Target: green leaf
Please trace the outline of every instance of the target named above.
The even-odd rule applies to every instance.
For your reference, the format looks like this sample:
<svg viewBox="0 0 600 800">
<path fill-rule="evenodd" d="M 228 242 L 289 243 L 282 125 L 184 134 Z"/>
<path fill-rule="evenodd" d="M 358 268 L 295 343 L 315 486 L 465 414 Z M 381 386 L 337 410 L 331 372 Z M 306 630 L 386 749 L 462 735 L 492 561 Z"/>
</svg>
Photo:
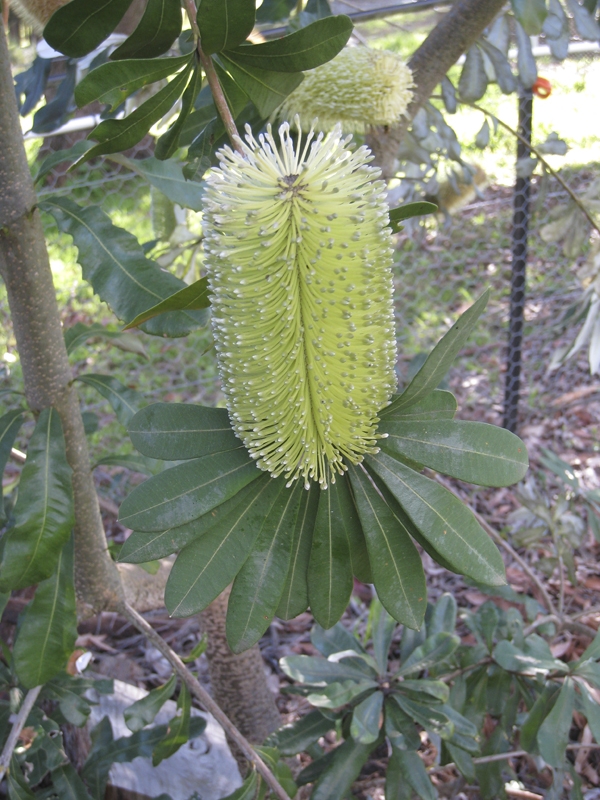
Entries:
<svg viewBox="0 0 600 800">
<path fill-rule="evenodd" d="M 14 754 L 11 759 L 9 771 L 7 773 L 7 783 L 9 800 L 29 800 L 36 797 L 28 787 L 20 766 Z"/>
<path fill-rule="evenodd" d="M 120 331 L 110 330 L 101 324 L 95 323 L 89 326 L 79 322 L 74 325 L 64 330 L 64 335 L 65 345 L 69 354 L 92 338 L 101 338 L 108 339 L 110 343 L 125 351 L 136 353 L 148 359 L 146 351 L 138 336 L 128 334 L 124 334 Z"/>
<path fill-rule="evenodd" d="M 270 71 L 283 72 L 300 72 L 312 69 L 332 59 L 346 44 L 352 32 L 353 26 L 351 21 L 347 16 L 340 15 L 318 20 L 302 29 L 281 38 L 256 45 L 245 45 L 226 51 L 225 55 L 237 63 Z"/>
<path fill-rule="evenodd" d="M 120 466 L 142 474 L 151 475 L 160 470 L 160 463 L 140 455 L 134 454 L 116 454 L 103 457 L 97 460 L 93 467 L 94 469 L 99 466 Z"/>
<path fill-rule="evenodd" d="M 463 101 L 470 102 L 475 102 L 482 98 L 486 91 L 488 82 L 484 64 L 483 55 L 480 49 L 477 45 L 472 45 L 467 52 L 465 61 L 461 71 L 458 87 L 459 96 Z"/>
<path fill-rule="evenodd" d="M 204 184 L 186 180 L 184 176 L 181 163 L 175 159 L 160 160 L 152 157 L 144 159 L 126 159 L 127 166 L 142 176 L 153 186 L 164 194 L 173 202 L 185 208 L 189 208 L 194 211 L 201 211 L 203 206 Z"/>
<path fill-rule="evenodd" d="M 307 695 L 308 702 L 315 706 L 332 709 L 336 709 L 349 703 L 366 693 L 379 687 L 375 681 L 364 679 L 361 683 L 356 683 L 353 681 L 344 681 L 337 683 L 331 683 L 321 688 L 314 688 L 312 692 Z"/>
<path fill-rule="evenodd" d="M 90 4 L 89 0 L 72 0 L 54 12 L 44 30 L 44 37 L 50 46 L 72 58 L 80 58 L 95 49 L 114 30 L 125 14 L 133 0 L 100 0 L 96 3 Z"/>
<path fill-rule="evenodd" d="M 503 562 L 498 550 L 471 513 L 458 498 L 445 488 L 405 466 L 384 453 L 368 457 L 367 463 L 382 479 L 420 533 L 451 566 L 462 574 L 490 585 L 501 585 L 506 582 Z"/>
<path fill-rule="evenodd" d="M 190 74 L 195 64 L 195 55 L 192 61 L 165 86 L 138 107 L 124 119 L 105 119 L 91 132 L 90 137 L 100 142 L 80 158 L 79 164 L 103 154 L 113 153 L 131 148 L 145 137 L 154 123 L 158 122 L 173 106 L 180 99 L 190 78 Z"/>
<path fill-rule="evenodd" d="M 58 412 L 51 407 L 41 412 L 27 450 L 27 458 L 21 474 L 18 497 L 14 510 L 14 526 L 4 536 L 4 546 L 0 571 L 0 591 L 7 591 L 26 587 L 50 577 L 53 573 L 59 560 L 61 549 L 68 539 L 74 522 L 73 501 L 71 480 L 72 472 L 66 458 L 64 437 Z"/>
<path fill-rule="evenodd" d="M 301 482 L 296 482 L 291 489 L 286 486 L 286 481 L 282 477 L 279 481 L 279 490 L 271 505 L 263 507 L 264 517 L 252 550 L 235 579 L 229 598 L 226 625 L 227 640 L 232 651 L 238 653 L 249 648 L 259 640 L 272 620 L 282 595 L 290 561 L 291 551 L 290 531 L 295 526 L 301 495 L 305 490 Z"/>
<path fill-rule="evenodd" d="M 309 490 L 302 493 L 296 523 L 293 534 L 291 549 L 290 564 L 283 591 L 276 613 L 278 617 L 286 620 L 294 618 L 307 609 L 309 603 L 307 577 L 312 544 L 312 536 L 321 490 L 313 481 Z"/>
<path fill-rule="evenodd" d="M 566 677 L 557 699 L 551 711 L 542 724 L 538 732 L 537 737 L 540 753 L 546 762 L 551 766 L 558 768 L 564 764 L 566 756 L 566 748 L 568 741 L 575 701 L 575 686 L 573 681 L 570 677 Z"/>
<path fill-rule="evenodd" d="M 417 753 L 411 750 L 407 751 L 398 749 L 393 746 L 389 769 L 393 775 L 396 770 L 422 800 L 437 800 L 437 794 L 425 769 L 423 762 Z"/>
<path fill-rule="evenodd" d="M 425 580 L 420 557 L 405 528 L 377 491 L 370 478 L 362 468 L 350 466 L 349 473 L 360 518 L 367 545 L 373 580 L 382 604 L 394 618 L 412 628 L 420 628 L 423 620 L 427 601 Z"/>
<path fill-rule="evenodd" d="M 483 312 L 490 296 L 488 289 L 457 321 L 442 338 L 430 353 L 423 365 L 414 377 L 405 390 L 393 404 L 395 411 L 407 408 L 421 401 L 435 389 L 446 375 L 454 360 L 464 345 L 480 316 Z"/>
<path fill-rule="evenodd" d="M 431 636 L 441 632 L 454 633 L 456 625 L 457 611 L 457 602 L 452 594 L 445 592 L 439 599 L 435 605 L 427 626 L 428 634 Z"/>
<path fill-rule="evenodd" d="M 435 389 L 420 401 L 406 408 L 396 409 L 396 400 L 401 401 L 402 395 L 396 395 L 389 406 L 379 411 L 379 417 L 384 424 L 390 421 L 408 421 L 449 420 L 454 418 L 457 408 L 457 402 L 453 394 L 448 391 Z"/>
<path fill-rule="evenodd" d="M 278 729 L 275 733 L 271 734 L 267 741 L 274 744 L 283 756 L 292 756 L 305 750 L 334 727 L 335 722 L 317 710 L 313 710 L 290 725 Z"/>
<path fill-rule="evenodd" d="M 537 753 L 537 734 L 542 723 L 550 711 L 555 701 L 558 694 L 559 688 L 556 684 L 546 682 L 541 692 L 537 697 L 527 716 L 522 723 L 520 733 L 519 742 L 522 748 L 531 753 Z"/>
<path fill-rule="evenodd" d="M 311 611 L 317 622 L 325 628 L 330 628 L 340 619 L 349 601 L 353 585 L 348 538 L 345 528 L 353 524 L 352 520 L 345 521 L 343 508 L 347 507 L 347 502 L 342 506 L 338 497 L 341 489 L 348 496 L 348 490 L 344 478 L 339 478 L 334 484 L 330 484 L 328 489 L 321 491 L 313 533 L 311 554 L 308 575 L 308 588 Z"/>
<path fill-rule="evenodd" d="M 389 215 L 390 224 L 393 234 L 401 230 L 400 222 L 410 218 L 431 214 L 436 212 L 438 208 L 434 203 L 423 201 L 409 203 L 390 210 Z"/>
<path fill-rule="evenodd" d="M 108 400 L 116 415 L 119 422 L 126 426 L 139 409 L 140 404 L 143 402 L 143 397 L 136 391 L 125 386 L 116 379 L 105 375 L 86 373 L 78 376 L 77 380 L 95 389 L 104 397 Z"/>
<path fill-rule="evenodd" d="M 244 42 L 253 29 L 255 21 L 255 0 L 201 0 L 198 8 L 197 19 L 203 51 L 207 55 L 236 47 Z"/>
<path fill-rule="evenodd" d="M 171 698 L 175 690 L 177 680 L 176 675 L 172 675 L 167 683 L 150 691 L 146 696 L 136 701 L 130 706 L 124 710 L 124 719 L 127 726 L 133 733 L 140 730 L 153 722 L 157 714 L 167 700 Z"/>
<path fill-rule="evenodd" d="M 184 460 L 202 457 L 209 454 L 240 448 L 240 442 L 232 430 L 226 409 L 180 403 L 155 403 L 139 411 L 129 424 L 128 432 L 135 447 L 146 456 L 167 460 Z"/>
<path fill-rule="evenodd" d="M 382 443 L 385 450 L 455 478 L 479 485 L 490 486 L 509 486 L 521 480 L 528 470 L 528 458 L 524 443 L 514 434 L 507 430 L 486 423 L 448 420 L 412 421 L 384 420 L 378 430 L 389 435 Z"/>
<path fill-rule="evenodd" d="M 3 473 L 16 437 L 23 421 L 23 411 L 20 409 L 7 412 L 0 419 L 0 527 L 3 523 L 4 517 L 4 512 L 1 477 Z"/>
<path fill-rule="evenodd" d="M 517 19 L 525 31 L 530 36 L 534 36 L 539 35 L 542 31 L 543 24 L 548 14 L 546 4 L 546 0 L 511 0 L 512 9 Z"/>
<path fill-rule="evenodd" d="M 92 287 L 102 300 L 108 303 L 119 319 L 129 320 L 186 286 L 183 282 L 163 270 L 155 263 L 146 258 L 136 238 L 128 232 L 113 225 L 109 217 L 99 208 L 93 206 L 83 209 L 63 196 L 44 199 L 40 206 L 54 216 L 60 231 L 71 235 L 78 250 L 83 277 Z M 156 335 L 182 336 L 203 323 L 203 312 L 171 312 L 147 323 L 144 327 L 145 332 Z"/>
<path fill-rule="evenodd" d="M 145 563 L 163 558 L 181 550 L 192 541 L 213 528 L 222 520 L 249 497 L 254 495 L 260 489 L 257 485 L 261 481 L 253 481 L 238 492 L 228 500 L 200 517 L 184 525 L 157 532 L 134 531 L 121 547 L 118 558 L 119 562 L 138 563 Z"/>
<path fill-rule="evenodd" d="M 263 522 L 265 508 L 270 507 L 280 488 L 278 482 L 264 474 L 255 483 L 256 493 L 252 494 L 241 504 L 205 534 L 189 544 L 180 553 L 170 573 L 165 592 L 165 602 L 171 616 L 184 617 L 196 613 L 206 607 L 237 575 L 255 542 Z"/>
<path fill-rule="evenodd" d="M 406 715 L 391 696 L 385 698 L 385 731 L 393 747 L 403 750 L 418 750 L 421 744 L 421 741 L 414 722 Z"/>
<path fill-rule="evenodd" d="M 56 675 L 65 665 L 74 648 L 77 632 L 77 623 L 73 569 L 73 545 L 72 541 L 64 546 L 59 555 L 55 574 L 38 585 L 33 601 L 24 611 L 13 651 L 13 658 L 16 672 L 22 684 L 28 689 L 45 683 Z"/>
<path fill-rule="evenodd" d="M 372 744 L 378 739 L 380 726 L 382 722 L 382 712 L 384 696 L 382 691 L 377 691 L 370 695 L 353 709 L 351 728 L 350 731 L 353 740 L 363 744 Z"/>
<path fill-rule="evenodd" d="M 134 32 L 111 54 L 111 59 L 154 58 L 161 55 L 167 51 L 181 32 L 182 24 L 182 12 L 180 0 L 148 0 L 144 13 Z"/>
<path fill-rule="evenodd" d="M 312 685 L 325 685 L 338 682 L 346 682 L 350 681 L 363 682 L 365 678 L 365 672 L 352 665 L 347 663 L 347 658 L 337 662 L 317 657 L 300 655 L 284 657 L 280 661 L 281 668 L 286 675 L 296 681 Z"/>
<path fill-rule="evenodd" d="M 376 596 L 371 602 L 369 613 L 371 624 L 374 657 L 377 664 L 378 670 L 380 675 L 385 675 L 387 671 L 388 656 L 389 650 L 396 627 L 396 622 L 387 612 Z"/>
<path fill-rule="evenodd" d="M 91 800 L 83 782 L 71 764 L 67 764 L 52 771 L 51 776 L 53 786 L 61 800 Z"/>
<path fill-rule="evenodd" d="M 346 474 L 337 478 L 336 483 L 340 483 L 337 489 L 338 502 L 343 522 L 343 531 L 348 543 L 351 573 L 360 581 L 366 583 L 372 583 L 372 577 L 367 546 L 354 496 L 352 492 L 349 476 Z"/>
<path fill-rule="evenodd" d="M 263 118 L 268 118 L 281 104 L 285 99 L 303 80 L 303 74 L 299 72 L 287 72 L 267 70 L 238 61 L 235 53 L 229 51 L 226 57 L 224 53 L 218 56 L 218 62 L 235 83 L 246 93 Z"/>
<path fill-rule="evenodd" d="M 414 699 L 414 695 L 418 693 L 422 697 L 428 694 L 430 698 L 434 698 L 436 702 L 440 702 L 444 703 L 448 701 L 449 697 L 449 689 L 447 685 L 441 681 L 429 680 L 422 678 L 418 678 L 413 680 L 409 679 L 403 680 L 401 684 L 401 688 L 402 692 L 407 692 L 411 693 L 411 699 Z"/>
<path fill-rule="evenodd" d="M 40 166 L 34 179 L 36 184 L 41 182 L 46 176 L 52 172 L 57 165 L 69 161 L 75 161 L 81 157 L 85 152 L 94 145 L 86 139 L 76 142 L 71 148 L 62 149 L 52 153 L 46 157 Z"/>
<path fill-rule="evenodd" d="M 155 748 L 152 755 L 152 765 L 155 767 L 165 759 L 169 757 L 179 750 L 179 748 L 187 742 L 189 738 L 189 734 L 191 707 L 191 697 L 186 685 L 182 682 L 177 702 L 177 709 L 175 717 L 172 718 L 168 724 L 168 731 L 166 736 Z"/>
<path fill-rule="evenodd" d="M 459 747 L 448 742 L 445 742 L 445 745 L 451 758 L 459 772 L 466 778 L 469 783 L 475 782 L 476 778 L 475 766 L 471 755 L 467 752 Z"/>
<path fill-rule="evenodd" d="M 372 749 L 372 745 L 361 744 L 349 739 L 334 750 L 326 770 L 316 783 L 311 796 L 311 800 L 343 800 L 348 794 L 354 782 L 358 776 Z"/>
<path fill-rule="evenodd" d="M 346 629 L 342 623 L 338 623 L 327 631 L 317 624 L 312 627 L 311 634 L 311 642 L 318 651 L 327 658 L 331 655 L 349 650 L 353 650 L 358 654 L 365 654 L 366 652 L 360 642 L 351 632 Z"/>
<path fill-rule="evenodd" d="M 210 304 L 209 291 L 207 278 L 205 277 L 184 288 L 152 307 L 141 313 L 125 326 L 124 330 L 138 327 L 150 320 L 162 314 L 175 311 L 195 311 L 208 308 Z M 208 320 L 208 312 L 204 312 L 204 325 Z"/>
<path fill-rule="evenodd" d="M 402 710 L 408 716 L 427 730 L 436 734 L 444 738 L 450 738 L 454 733 L 455 727 L 449 716 L 442 712 L 440 706 L 432 706 L 426 705 L 416 702 L 409 698 L 400 694 L 394 693 L 392 697 Z"/>
<path fill-rule="evenodd" d="M 96 101 L 109 105 L 112 112 L 121 105 L 129 95 L 148 84 L 165 79 L 190 63 L 190 55 L 150 60 L 144 58 L 105 63 L 88 73 L 75 88 L 75 99 L 78 106 L 82 107 Z M 92 146 L 87 142 L 87 147 L 77 155 L 82 155 Z"/>
<path fill-rule="evenodd" d="M 490 42 L 485 39 L 480 39 L 479 44 L 492 63 L 497 83 L 499 87 L 504 94 L 509 94 L 515 91 L 517 87 L 516 79 L 512 72 L 512 68 L 505 54 Z"/>
<path fill-rule="evenodd" d="M 226 796 L 223 800 L 254 800 L 258 786 L 258 779 L 256 771 L 252 770 L 242 785 L 232 793 Z"/>
<path fill-rule="evenodd" d="M 444 632 L 441 632 L 427 638 L 423 644 L 415 649 L 401 666 L 399 670 L 395 673 L 395 677 L 401 677 L 416 674 L 437 665 L 447 659 L 457 648 L 460 644 L 460 638 L 456 635 Z"/>
<path fill-rule="evenodd" d="M 600 706 L 591 694 L 586 684 L 578 683 L 583 712 L 586 717 L 589 726 L 597 743 L 600 739 Z"/>
<path fill-rule="evenodd" d="M 180 144 L 180 138 L 186 121 L 192 111 L 194 102 L 200 90 L 202 81 L 202 72 L 199 64 L 196 65 L 191 78 L 182 96 L 181 103 L 181 108 L 176 120 L 162 136 L 156 141 L 155 148 L 155 154 L 156 158 L 162 161 L 167 160 L 175 154 Z"/>
<path fill-rule="evenodd" d="M 235 495 L 239 490 L 259 476 L 255 462 L 251 460 L 245 448 L 216 453 L 183 463 L 154 476 L 133 490 L 122 503 L 119 518 L 122 524 L 136 530 L 153 530 L 160 531 L 179 526 L 198 518 Z"/>
<path fill-rule="evenodd" d="M 568 668 L 565 663 L 552 657 L 549 649 L 546 657 L 542 652 L 541 657 L 526 646 L 531 636 L 525 644 L 524 649 L 520 649 L 506 639 L 501 640 L 493 650 L 493 659 L 499 666 L 508 671 L 534 677 L 545 676 L 550 672 L 567 672 Z"/>
</svg>

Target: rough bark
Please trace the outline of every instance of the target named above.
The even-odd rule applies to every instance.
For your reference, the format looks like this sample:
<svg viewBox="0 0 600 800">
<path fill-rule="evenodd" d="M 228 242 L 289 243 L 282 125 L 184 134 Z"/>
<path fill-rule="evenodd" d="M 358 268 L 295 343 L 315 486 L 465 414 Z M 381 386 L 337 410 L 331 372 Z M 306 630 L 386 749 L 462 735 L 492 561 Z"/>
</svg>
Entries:
<svg viewBox="0 0 600 800">
<path fill-rule="evenodd" d="M 505 4 L 505 0 L 457 0 L 446 15 L 436 26 L 410 59 L 409 64 L 413 72 L 415 84 L 413 99 L 403 120 L 396 126 L 374 128 L 367 137 L 367 143 L 375 155 L 374 163 L 381 168 L 384 179 L 389 180 L 393 177 L 397 169 L 397 154 L 399 146 L 416 113 L 427 101 L 440 81 L 461 55 L 467 51 L 501 10 Z"/>
<path fill-rule="evenodd" d="M 36 413 L 51 405 L 59 411 L 65 435 L 67 458 L 72 469 L 75 512 L 76 589 L 80 603 L 92 613 L 115 607 L 122 596 L 122 586 L 114 564 L 108 554 L 77 394 L 72 385 L 72 376 L 64 343 L 50 266 L 34 188 L 27 162 L 16 104 L 10 63 L 3 26 L 0 25 L 0 185 L 2 189 L 0 204 L 0 274 L 5 282 L 24 379 L 26 399 L 31 410 Z"/>
<path fill-rule="evenodd" d="M 227 606 L 230 590 L 226 589 L 201 615 L 201 624 L 208 637 L 207 657 L 213 697 L 229 718 L 243 735 L 252 743 L 260 743 L 282 723 L 274 698 L 267 685 L 261 653 L 257 645 L 240 654 L 233 654 L 228 646 L 224 635 Z"/>
</svg>

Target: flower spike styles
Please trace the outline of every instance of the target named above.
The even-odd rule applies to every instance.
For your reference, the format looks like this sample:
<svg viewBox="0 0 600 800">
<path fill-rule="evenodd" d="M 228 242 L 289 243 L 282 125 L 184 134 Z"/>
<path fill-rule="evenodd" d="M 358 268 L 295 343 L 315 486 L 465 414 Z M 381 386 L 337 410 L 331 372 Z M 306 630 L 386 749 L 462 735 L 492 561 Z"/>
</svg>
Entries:
<svg viewBox="0 0 600 800">
<path fill-rule="evenodd" d="M 205 215 L 205 251 L 213 308 L 212 324 L 219 366 L 232 426 L 260 468 L 289 480 L 318 481 L 323 488 L 351 463 L 359 463 L 365 454 L 377 452 L 377 412 L 389 403 L 396 384 L 392 265 L 393 250 L 384 183 L 378 180 L 379 171 L 367 164 L 373 158 L 366 147 L 351 150 L 338 125 L 327 137 L 312 131 L 295 145 L 287 123 L 283 123 L 276 140 L 270 128 L 256 140 L 248 127 L 242 155 L 225 146 L 219 153 L 220 166 L 207 176 Z"/>
<path fill-rule="evenodd" d="M 354 47 L 346 47 L 332 60 L 306 73 L 302 82 L 285 100 L 277 113 L 280 119 L 291 120 L 297 113 L 305 125 L 318 116 L 320 127 L 330 131 L 338 121 L 346 132 L 364 132 L 369 125 L 393 125 L 404 115 L 413 95 L 413 77 L 410 69 L 399 55 L 389 51 L 373 50 L 364 46 Z"/>
</svg>

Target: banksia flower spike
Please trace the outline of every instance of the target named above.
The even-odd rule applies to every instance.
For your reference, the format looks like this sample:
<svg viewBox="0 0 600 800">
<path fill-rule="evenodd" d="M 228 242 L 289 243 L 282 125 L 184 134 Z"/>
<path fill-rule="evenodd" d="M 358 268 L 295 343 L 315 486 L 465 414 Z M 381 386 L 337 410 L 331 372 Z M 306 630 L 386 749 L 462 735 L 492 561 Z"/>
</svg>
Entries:
<svg viewBox="0 0 600 800">
<path fill-rule="evenodd" d="M 280 119 L 291 119 L 297 114 L 306 122 L 318 117 L 320 127 L 330 131 L 338 121 L 344 131 L 363 132 L 368 125 L 390 125 L 396 123 L 405 112 L 412 98 L 413 75 L 400 56 L 392 52 L 375 50 L 365 47 L 346 47 L 332 60 L 306 73 L 302 82 L 285 100 L 278 113 Z"/>
<path fill-rule="evenodd" d="M 377 180 L 379 172 L 368 164 L 372 157 L 365 146 L 352 151 L 338 126 L 327 136 L 312 131 L 295 146 L 287 123 L 283 123 L 277 143 L 270 129 L 256 141 L 248 128 L 242 155 L 226 147 L 219 153 L 220 166 L 207 176 L 204 231 L 206 262 L 212 295 L 212 323 L 221 375 L 232 426 L 262 470 L 294 480 L 302 477 L 307 488 L 314 479 L 324 488 L 347 468 L 344 460 L 358 464 L 366 453 L 377 452 L 377 412 L 389 403 L 395 384 L 396 353 L 393 310 L 392 245 L 384 183 Z"/>
</svg>

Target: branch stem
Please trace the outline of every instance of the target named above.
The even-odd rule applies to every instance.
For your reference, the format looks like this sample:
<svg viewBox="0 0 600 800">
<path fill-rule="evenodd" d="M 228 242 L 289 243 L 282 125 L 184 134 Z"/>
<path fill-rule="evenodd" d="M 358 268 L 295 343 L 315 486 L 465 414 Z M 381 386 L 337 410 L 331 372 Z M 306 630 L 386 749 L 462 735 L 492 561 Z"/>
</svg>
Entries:
<svg viewBox="0 0 600 800">
<path fill-rule="evenodd" d="M 197 13 L 194 0 L 185 0 L 185 7 L 193 31 L 197 39 L 197 52 L 208 82 L 213 98 L 214 103 L 224 125 L 232 147 L 238 152 L 243 154 L 239 133 L 219 80 L 211 56 L 204 53 L 201 44 L 200 34 L 196 18 Z"/>
<path fill-rule="evenodd" d="M 1 754 L 0 755 L 0 779 L 1 781 L 8 768 L 19 737 L 29 715 L 34 705 L 41 690 L 42 686 L 38 686 L 29 690 L 23 701 Z M 3 31 L 0 31 L 1 36 Z"/>
<path fill-rule="evenodd" d="M 274 796 L 282 800 L 290 800 L 289 796 L 252 746 L 233 724 L 178 656 L 165 641 L 137 611 L 125 602 L 119 609 L 120 613 L 134 625 L 162 654 L 169 662 L 178 676 L 205 709 L 214 716 L 230 738 L 238 747 L 245 757 L 255 768 L 269 787 Z"/>
</svg>

